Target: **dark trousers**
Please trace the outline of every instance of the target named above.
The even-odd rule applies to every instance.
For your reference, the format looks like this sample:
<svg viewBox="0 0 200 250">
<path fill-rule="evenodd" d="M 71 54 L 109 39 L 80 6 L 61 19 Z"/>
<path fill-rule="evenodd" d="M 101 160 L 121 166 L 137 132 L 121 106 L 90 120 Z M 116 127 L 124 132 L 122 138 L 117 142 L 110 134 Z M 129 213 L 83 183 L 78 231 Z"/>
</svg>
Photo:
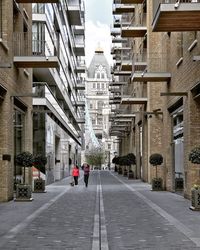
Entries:
<svg viewBox="0 0 200 250">
<path fill-rule="evenodd" d="M 74 181 L 75 185 L 78 185 L 78 176 L 74 176 Z"/>
<path fill-rule="evenodd" d="M 86 188 L 88 185 L 89 174 L 85 175 L 84 176 L 84 180 Z"/>
</svg>

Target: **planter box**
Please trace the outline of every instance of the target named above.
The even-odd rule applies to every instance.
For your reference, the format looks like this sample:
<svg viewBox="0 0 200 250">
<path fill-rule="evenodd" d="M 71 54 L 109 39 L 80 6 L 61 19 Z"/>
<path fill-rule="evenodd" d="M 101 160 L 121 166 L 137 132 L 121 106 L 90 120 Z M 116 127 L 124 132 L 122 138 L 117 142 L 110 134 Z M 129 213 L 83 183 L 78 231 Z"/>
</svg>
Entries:
<svg viewBox="0 0 200 250">
<path fill-rule="evenodd" d="M 118 174 L 122 174 L 122 168 L 119 168 L 118 170 Z"/>
<path fill-rule="evenodd" d="M 124 170 L 123 175 L 123 176 L 127 176 L 128 171 L 126 170 Z"/>
<path fill-rule="evenodd" d="M 178 190 L 183 190 L 184 186 L 183 178 L 175 178 L 175 189 Z"/>
<path fill-rule="evenodd" d="M 162 179 L 153 179 L 152 182 L 152 191 L 162 191 L 163 189 Z"/>
<path fill-rule="evenodd" d="M 35 179 L 34 182 L 34 192 L 38 192 L 39 193 L 40 192 L 41 193 L 45 192 L 45 180 L 41 179 Z"/>
<path fill-rule="evenodd" d="M 190 209 L 193 210 L 200 210 L 200 189 L 192 189 L 191 192 L 191 205 Z"/>
<path fill-rule="evenodd" d="M 18 201 L 31 201 L 33 200 L 32 195 L 32 190 L 30 185 L 22 184 L 17 184 L 16 187 L 16 198 L 13 200 Z"/>
<path fill-rule="evenodd" d="M 134 179 L 134 172 L 128 172 L 128 179 Z"/>
</svg>

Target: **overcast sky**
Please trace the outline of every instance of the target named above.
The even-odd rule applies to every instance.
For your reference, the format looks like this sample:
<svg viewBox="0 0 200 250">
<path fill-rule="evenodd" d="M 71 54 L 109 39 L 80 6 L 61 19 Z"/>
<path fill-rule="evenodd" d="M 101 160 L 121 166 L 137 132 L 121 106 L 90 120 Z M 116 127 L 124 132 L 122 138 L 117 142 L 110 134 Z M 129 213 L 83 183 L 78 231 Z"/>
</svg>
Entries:
<svg viewBox="0 0 200 250">
<path fill-rule="evenodd" d="M 110 53 L 111 47 L 111 41 L 110 30 L 113 18 L 112 15 L 112 6 L 113 0 L 85 0 L 85 16 L 86 20 L 85 29 L 85 40 L 86 46 L 85 51 L 86 55 L 85 60 L 86 58 L 86 64 L 88 67 L 94 54 L 95 49 L 100 45 L 100 46 L 104 51 L 104 53 L 109 63 L 111 64 L 112 60 Z"/>
</svg>

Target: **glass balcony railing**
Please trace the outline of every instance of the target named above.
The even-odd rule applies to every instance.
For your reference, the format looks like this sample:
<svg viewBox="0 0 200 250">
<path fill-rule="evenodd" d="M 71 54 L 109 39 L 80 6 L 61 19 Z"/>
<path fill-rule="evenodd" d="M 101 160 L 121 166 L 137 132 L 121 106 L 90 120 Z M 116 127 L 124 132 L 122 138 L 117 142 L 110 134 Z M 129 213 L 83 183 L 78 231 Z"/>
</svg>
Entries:
<svg viewBox="0 0 200 250">
<path fill-rule="evenodd" d="M 174 4 L 175 7 L 178 7 L 179 4 L 186 3 L 200 3 L 200 0 L 154 0 L 153 3 L 153 11 L 154 17 L 156 13 L 160 4 Z"/>
<path fill-rule="evenodd" d="M 38 33 L 31 33 L 33 34 L 26 32 L 14 32 L 13 37 L 14 51 L 14 55 L 17 56 L 56 56 L 57 54 L 57 50 L 55 46 L 56 45 L 57 45 L 56 37 L 53 42 L 50 36 L 47 40 L 47 38 L 37 38 L 39 37 Z M 41 33 L 40 37 L 43 36 Z"/>
</svg>

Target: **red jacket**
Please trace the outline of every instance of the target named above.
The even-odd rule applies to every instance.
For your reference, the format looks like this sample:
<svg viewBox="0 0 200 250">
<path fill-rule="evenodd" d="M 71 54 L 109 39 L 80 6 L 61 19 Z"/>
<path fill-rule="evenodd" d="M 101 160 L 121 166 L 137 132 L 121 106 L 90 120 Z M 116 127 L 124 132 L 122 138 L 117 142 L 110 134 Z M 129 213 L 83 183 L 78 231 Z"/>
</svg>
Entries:
<svg viewBox="0 0 200 250">
<path fill-rule="evenodd" d="M 72 171 L 72 176 L 79 176 L 79 169 L 75 167 L 74 167 Z"/>
</svg>

